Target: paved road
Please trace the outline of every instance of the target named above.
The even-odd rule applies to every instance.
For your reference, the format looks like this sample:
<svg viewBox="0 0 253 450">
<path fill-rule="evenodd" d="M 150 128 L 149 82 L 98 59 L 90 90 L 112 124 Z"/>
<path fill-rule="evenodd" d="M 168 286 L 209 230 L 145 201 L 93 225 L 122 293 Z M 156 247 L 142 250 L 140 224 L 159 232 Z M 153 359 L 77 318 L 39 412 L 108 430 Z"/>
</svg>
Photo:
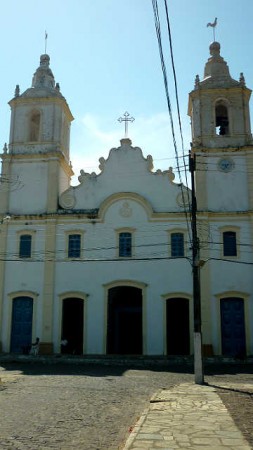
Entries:
<svg viewBox="0 0 253 450">
<path fill-rule="evenodd" d="M 97 449 L 102 450 L 115 450 L 121 448 L 129 431 L 148 404 L 150 397 L 161 388 L 168 388 L 182 382 L 193 382 L 193 375 L 189 366 L 154 367 L 142 369 L 136 368 L 80 364 L 42 364 L 38 362 L 33 364 L 29 363 L 5 363 L 0 366 L 0 377 L 3 382 L 0 386 L 0 449 L 29 450 L 47 450 L 51 449 L 70 450 L 74 449 L 83 450 Z M 252 367 L 236 366 L 223 368 L 213 366 L 208 368 L 209 374 L 205 378 L 209 383 L 238 382 L 253 383 Z M 253 400 L 248 409 L 249 420 L 253 415 Z M 232 410 L 236 409 L 235 401 Z"/>
</svg>

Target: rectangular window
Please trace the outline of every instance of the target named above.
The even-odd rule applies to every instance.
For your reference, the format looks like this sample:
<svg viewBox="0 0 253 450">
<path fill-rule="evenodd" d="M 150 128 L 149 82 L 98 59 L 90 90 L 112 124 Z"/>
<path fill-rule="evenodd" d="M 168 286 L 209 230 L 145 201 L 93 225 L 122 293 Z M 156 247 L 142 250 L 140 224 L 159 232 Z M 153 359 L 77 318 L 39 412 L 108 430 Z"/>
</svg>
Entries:
<svg viewBox="0 0 253 450">
<path fill-rule="evenodd" d="M 70 236 L 69 234 L 68 247 L 68 257 L 71 258 L 80 258 L 81 254 L 81 235 L 79 234 L 71 234 Z"/>
<path fill-rule="evenodd" d="M 236 232 L 230 231 L 226 231 L 228 232 L 223 232 L 223 255 L 226 256 L 237 256 L 237 251 L 236 236 Z"/>
<path fill-rule="evenodd" d="M 30 258 L 31 256 L 31 250 L 32 236 L 30 235 L 25 234 L 20 236 L 19 249 L 19 257 L 22 258 Z"/>
<path fill-rule="evenodd" d="M 184 234 L 182 233 L 172 233 L 171 236 L 171 256 L 174 257 L 183 257 L 184 255 Z"/>
<path fill-rule="evenodd" d="M 132 237 L 131 233 L 125 232 L 123 232 L 119 234 L 119 256 L 122 257 L 131 257 L 132 255 Z"/>
</svg>

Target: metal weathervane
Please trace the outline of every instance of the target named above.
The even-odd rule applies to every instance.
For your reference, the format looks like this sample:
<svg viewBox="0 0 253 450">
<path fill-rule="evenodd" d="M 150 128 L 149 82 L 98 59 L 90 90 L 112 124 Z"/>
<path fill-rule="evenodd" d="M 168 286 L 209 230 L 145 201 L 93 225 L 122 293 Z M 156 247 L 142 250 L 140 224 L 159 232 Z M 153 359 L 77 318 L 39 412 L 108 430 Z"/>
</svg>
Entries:
<svg viewBox="0 0 253 450">
<path fill-rule="evenodd" d="M 121 122 L 125 122 L 125 138 L 129 137 L 128 136 L 128 124 L 129 122 L 133 122 L 135 120 L 132 116 L 131 118 L 130 115 L 128 112 L 124 112 L 126 113 L 122 115 L 125 117 L 121 117 L 117 120 L 121 123 Z"/>
<path fill-rule="evenodd" d="M 45 31 L 45 55 L 47 52 L 47 43 L 48 35 L 47 31 Z"/>
<path fill-rule="evenodd" d="M 213 38 L 215 42 L 215 29 L 217 25 L 217 16 L 212 24 L 210 21 L 207 25 L 207 27 L 211 27 L 213 30 Z"/>
</svg>

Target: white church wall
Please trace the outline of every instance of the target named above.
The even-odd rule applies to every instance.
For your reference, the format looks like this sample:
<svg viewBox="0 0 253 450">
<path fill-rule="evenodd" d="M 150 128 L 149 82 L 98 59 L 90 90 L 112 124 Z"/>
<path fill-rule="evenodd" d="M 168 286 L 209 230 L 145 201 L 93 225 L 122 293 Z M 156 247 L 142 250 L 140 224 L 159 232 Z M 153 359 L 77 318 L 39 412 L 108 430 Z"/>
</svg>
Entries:
<svg viewBox="0 0 253 450">
<path fill-rule="evenodd" d="M 38 111 L 41 115 L 39 131 L 39 142 L 60 142 L 62 130 L 62 107 L 56 103 L 50 103 L 47 101 L 41 99 L 37 99 L 33 101 L 29 100 L 24 102 L 23 104 L 19 104 L 12 117 L 13 122 L 15 119 L 15 127 L 12 128 L 10 138 L 10 143 L 15 144 L 18 152 L 19 144 L 24 143 L 22 146 L 27 144 L 31 143 L 30 132 L 30 118 L 33 111 Z"/>
<path fill-rule="evenodd" d="M 63 207 L 69 208 L 70 199 L 72 199 L 72 207 L 78 210 L 85 208 L 90 209 L 98 207 L 109 198 L 117 193 L 128 193 L 136 194 L 144 199 L 155 212 L 164 212 L 175 211 L 182 212 L 182 208 L 177 200 L 182 192 L 180 186 L 172 181 L 174 177 L 173 173 L 169 170 L 163 172 L 159 171 L 152 173 L 152 157 L 143 158 L 141 149 L 137 147 L 131 147 L 131 141 L 126 139 L 118 149 L 111 149 L 108 159 L 100 158 L 100 166 L 101 172 L 98 176 L 94 173 L 88 174 L 82 171 L 79 177 L 80 185 L 71 188 L 61 196 L 60 202 Z"/>
<path fill-rule="evenodd" d="M 33 214 L 46 212 L 47 206 L 47 194 L 48 172 L 47 165 L 43 162 L 39 162 L 36 164 L 36 168 L 33 168 L 29 161 L 19 161 L 19 164 L 12 163 L 12 169 L 11 178 L 18 181 L 17 188 L 14 187 L 9 196 L 9 214 Z"/>
<path fill-rule="evenodd" d="M 122 285 L 145 286 L 143 293 L 143 318 L 145 345 L 145 354 L 164 354 L 164 338 L 163 319 L 164 307 L 162 297 L 166 292 L 183 293 L 190 295 L 191 289 L 191 268 L 187 261 L 170 261 L 170 268 L 167 261 L 157 261 L 155 270 L 151 261 L 121 261 L 84 261 L 60 262 L 56 263 L 55 283 L 56 287 L 55 298 L 60 298 L 64 293 L 79 292 L 87 296 L 86 305 L 85 332 L 87 340 L 86 345 L 87 353 L 102 354 L 106 352 L 107 303 L 107 286 L 112 286 L 116 283 Z M 61 315 L 61 309 L 58 305 L 54 313 Z M 59 316 L 59 325 L 62 320 Z"/>
<path fill-rule="evenodd" d="M 198 169 L 206 171 L 207 183 L 207 199 L 210 211 L 240 211 L 247 210 L 248 206 L 247 179 L 247 170 L 245 158 L 244 156 L 238 156 L 234 160 L 232 154 L 230 155 L 225 154 L 221 157 L 208 157 L 204 158 L 204 166 Z M 222 160 L 227 161 L 231 161 L 233 168 L 227 172 L 220 169 L 219 164 Z"/>
<path fill-rule="evenodd" d="M 43 303 L 44 267 L 44 254 L 45 236 L 43 230 L 43 225 L 21 225 L 20 222 L 17 226 L 8 226 L 8 235 L 6 252 L 8 256 L 5 263 L 5 283 L 3 297 L 3 327 L 2 331 L 3 341 L 3 349 L 9 352 L 11 329 L 12 299 L 19 296 L 35 294 L 34 301 L 34 334 L 42 336 L 42 323 L 43 319 L 42 308 Z M 21 233 L 32 235 L 32 256 L 26 260 L 20 260 L 19 255 L 19 241 Z"/>
</svg>

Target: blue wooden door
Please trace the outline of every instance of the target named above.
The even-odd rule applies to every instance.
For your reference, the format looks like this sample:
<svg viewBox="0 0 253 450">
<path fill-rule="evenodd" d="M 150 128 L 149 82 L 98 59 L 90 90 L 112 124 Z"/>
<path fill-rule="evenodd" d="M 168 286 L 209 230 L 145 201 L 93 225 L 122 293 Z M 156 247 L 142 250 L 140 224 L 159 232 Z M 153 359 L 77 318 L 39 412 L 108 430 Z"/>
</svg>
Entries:
<svg viewBox="0 0 253 450">
<path fill-rule="evenodd" d="M 33 305 L 33 299 L 29 297 L 18 297 L 13 300 L 12 322 L 11 335 L 11 352 L 18 353 L 22 353 L 27 347 L 31 345 L 32 337 L 32 327 Z"/>
<path fill-rule="evenodd" d="M 221 299 L 220 307 L 221 311 L 221 322 L 222 344 L 222 354 L 228 356 L 237 357 L 241 357 L 245 356 L 246 352 L 245 330 L 244 307 L 244 300 L 241 298 L 227 298 L 225 299 Z"/>
</svg>

